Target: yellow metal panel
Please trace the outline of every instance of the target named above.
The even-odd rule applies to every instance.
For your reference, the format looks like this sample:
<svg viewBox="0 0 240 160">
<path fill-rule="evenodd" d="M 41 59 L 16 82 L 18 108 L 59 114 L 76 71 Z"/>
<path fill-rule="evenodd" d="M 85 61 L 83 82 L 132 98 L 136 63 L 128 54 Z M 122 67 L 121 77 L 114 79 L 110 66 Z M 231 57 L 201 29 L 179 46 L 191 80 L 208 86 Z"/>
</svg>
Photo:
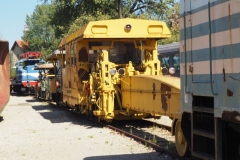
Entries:
<svg viewBox="0 0 240 160">
<path fill-rule="evenodd" d="M 55 77 L 51 79 L 50 82 L 50 93 L 56 93 L 56 77 Z"/>
<path fill-rule="evenodd" d="M 176 77 L 168 76 L 156 76 L 152 75 L 154 76 L 150 75 L 141 75 L 141 77 L 146 77 L 157 80 L 158 81 L 160 81 L 164 83 L 169 84 L 175 88 L 179 90 L 180 90 L 180 78 Z"/>
<path fill-rule="evenodd" d="M 175 113 L 180 111 L 180 79 L 175 77 L 157 76 L 151 76 L 141 75 L 139 76 L 133 76 L 123 77 L 122 89 L 122 99 L 123 107 L 147 113 L 165 115 L 173 117 Z M 129 82 L 127 83 L 123 83 L 124 82 Z"/>
</svg>

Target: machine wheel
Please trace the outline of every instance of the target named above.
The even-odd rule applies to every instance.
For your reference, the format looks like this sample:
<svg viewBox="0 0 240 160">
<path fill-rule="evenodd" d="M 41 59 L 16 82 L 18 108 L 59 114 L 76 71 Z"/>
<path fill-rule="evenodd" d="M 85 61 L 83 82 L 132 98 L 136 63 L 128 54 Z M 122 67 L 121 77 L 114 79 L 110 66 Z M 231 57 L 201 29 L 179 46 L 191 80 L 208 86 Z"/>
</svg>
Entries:
<svg viewBox="0 0 240 160">
<path fill-rule="evenodd" d="M 183 134 L 181 127 L 181 121 L 179 120 L 177 120 L 175 127 L 175 143 L 178 154 L 183 157 L 184 156 L 188 153 L 188 152 L 187 142 Z"/>
</svg>

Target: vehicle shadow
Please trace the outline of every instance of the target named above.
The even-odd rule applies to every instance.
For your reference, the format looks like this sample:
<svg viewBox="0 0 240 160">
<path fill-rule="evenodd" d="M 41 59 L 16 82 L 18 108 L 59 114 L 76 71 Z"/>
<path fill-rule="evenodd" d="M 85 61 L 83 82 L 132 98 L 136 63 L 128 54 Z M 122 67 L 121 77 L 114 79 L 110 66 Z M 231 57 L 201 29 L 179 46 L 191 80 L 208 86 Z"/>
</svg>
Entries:
<svg viewBox="0 0 240 160">
<path fill-rule="evenodd" d="M 45 102 L 44 104 L 40 105 L 34 105 L 31 107 L 43 117 L 43 118 L 48 120 L 52 123 L 63 123 L 68 122 L 72 124 L 84 126 L 87 126 L 87 128 L 98 127 L 103 128 L 95 122 L 89 121 L 86 116 L 75 113 L 65 108 L 56 107 L 56 106 Z M 32 102 L 37 101 L 42 102 L 36 99 L 34 100 L 35 99 L 31 100 L 30 101 Z M 29 100 L 27 100 L 28 101 L 29 103 Z"/>
<path fill-rule="evenodd" d="M 156 160 L 154 159 L 159 160 L 165 160 L 170 159 L 168 160 L 172 159 L 171 157 L 165 154 L 161 154 L 160 156 L 160 154 L 155 152 L 150 152 L 152 153 L 147 153 L 131 154 L 114 155 L 95 156 L 89 157 L 87 157 L 82 160 L 116 160 L 114 159 L 119 160 Z"/>
<path fill-rule="evenodd" d="M 41 115 L 44 119 L 48 120 L 52 123 L 63 123 L 68 122 L 72 124 L 83 126 L 84 126 L 88 129 L 95 128 L 103 128 L 103 126 L 96 122 L 91 121 L 84 115 L 79 114 L 72 111 L 66 108 L 62 107 L 57 107 L 51 103 L 43 102 L 40 100 L 34 98 L 30 100 L 25 100 L 30 103 L 35 102 L 41 102 L 44 104 L 38 105 L 33 105 L 32 108 Z M 142 120 L 125 120 L 123 121 L 113 121 L 111 124 L 120 128 L 126 132 L 132 132 L 133 134 L 137 133 L 141 137 L 145 137 L 146 140 L 151 141 L 164 148 L 169 149 L 175 152 L 175 145 L 174 143 L 169 141 L 165 138 L 157 135 L 157 134 L 151 132 L 151 130 L 146 130 L 143 128 L 151 127 L 150 122 L 145 122 L 143 127 L 143 122 L 140 121 Z M 101 157 L 89 157 L 95 159 L 100 158 L 101 160 Z M 141 124 L 140 128 L 139 126 L 139 121 Z"/>
<path fill-rule="evenodd" d="M 14 97 L 22 97 L 29 96 L 33 96 L 35 94 L 29 93 L 20 93 L 14 92 L 10 92 L 10 95 Z"/>
</svg>

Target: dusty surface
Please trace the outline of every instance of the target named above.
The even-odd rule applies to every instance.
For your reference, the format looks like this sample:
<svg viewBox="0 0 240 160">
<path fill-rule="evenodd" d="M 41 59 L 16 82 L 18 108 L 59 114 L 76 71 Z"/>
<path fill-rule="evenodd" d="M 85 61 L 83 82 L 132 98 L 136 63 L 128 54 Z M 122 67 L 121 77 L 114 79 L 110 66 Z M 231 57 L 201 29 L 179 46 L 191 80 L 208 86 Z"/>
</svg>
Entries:
<svg viewBox="0 0 240 160">
<path fill-rule="evenodd" d="M 4 120 L 0 124 L 0 160 L 31 160 L 35 159 L 54 160 L 62 160 L 66 159 L 71 160 L 79 160 L 83 159 L 86 160 L 127 159 L 147 160 L 158 159 L 172 159 L 166 155 L 161 155 L 153 150 L 139 143 L 106 128 L 102 128 L 92 124 L 88 121 L 69 112 L 50 106 L 46 103 L 37 101 L 30 96 L 23 96 L 19 97 L 15 95 L 12 95 L 8 104 L 2 113 Z"/>
</svg>

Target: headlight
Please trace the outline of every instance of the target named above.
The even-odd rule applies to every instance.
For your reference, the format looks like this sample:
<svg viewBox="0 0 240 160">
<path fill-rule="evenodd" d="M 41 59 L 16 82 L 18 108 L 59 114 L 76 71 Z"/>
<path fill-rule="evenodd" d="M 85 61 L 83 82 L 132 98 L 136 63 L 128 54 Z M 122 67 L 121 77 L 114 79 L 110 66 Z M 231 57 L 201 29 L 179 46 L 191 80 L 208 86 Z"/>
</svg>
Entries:
<svg viewBox="0 0 240 160">
<path fill-rule="evenodd" d="M 120 68 L 118 71 L 119 74 L 122 75 L 125 73 L 125 69 L 124 68 Z"/>
<path fill-rule="evenodd" d="M 170 74 L 174 74 L 175 72 L 175 68 L 171 67 L 170 69 L 169 67 L 169 72 Z"/>
<path fill-rule="evenodd" d="M 126 24 L 124 29 L 125 29 L 126 32 L 130 32 L 132 27 L 131 24 Z"/>
<path fill-rule="evenodd" d="M 116 70 L 117 69 L 113 68 L 112 69 L 111 68 L 109 72 L 111 76 L 114 76 L 116 74 Z"/>
</svg>

